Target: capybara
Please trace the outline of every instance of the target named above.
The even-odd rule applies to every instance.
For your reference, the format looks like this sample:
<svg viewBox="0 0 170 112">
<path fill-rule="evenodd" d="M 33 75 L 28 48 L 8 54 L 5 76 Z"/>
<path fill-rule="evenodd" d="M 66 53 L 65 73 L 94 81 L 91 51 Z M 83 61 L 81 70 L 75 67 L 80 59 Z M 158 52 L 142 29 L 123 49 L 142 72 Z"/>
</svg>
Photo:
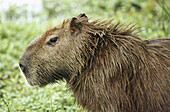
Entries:
<svg viewBox="0 0 170 112">
<path fill-rule="evenodd" d="M 165 39 L 161 40 L 157 39 L 151 40 L 141 40 L 137 32 L 139 28 L 131 24 L 122 24 L 119 22 L 113 23 L 112 20 L 107 21 L 95 20 L 91 22 L 85 14 L 81 14 L 76 17 L 62 21 L 63 23 L 47 31 L 39 37 L 32 41 L 28 46 L 20 58 L 19 65 L 29 84 L 33 86 L 37 85 L 41 87 L 51 83 L 55 83 L 59 80 L 66 80 L 68 87 L 74 94 L 76 101 L 86 110 L 93 112 L 160 112 L 170 112 L 170 77 L 169 79 L 170 71 L 170 57 L 169 40 Z"/>
</svg>

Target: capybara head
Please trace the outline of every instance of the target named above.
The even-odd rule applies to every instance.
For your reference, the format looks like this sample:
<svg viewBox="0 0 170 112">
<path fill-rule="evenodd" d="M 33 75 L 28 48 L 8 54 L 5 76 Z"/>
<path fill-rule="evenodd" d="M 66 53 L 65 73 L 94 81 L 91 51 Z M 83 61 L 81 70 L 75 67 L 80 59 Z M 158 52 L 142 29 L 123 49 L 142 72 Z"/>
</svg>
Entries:
<svg viewBox="0 0 170 112">
<path fill-rule="evenodd" d="M 47 31 L 42 35 L 31 42 L 28 46 L 26 50 L 22 55 L 20 58 L 20 67 L 24 74 L 29 84 L 32 85 L 44 86 L 49 83 L 53 83 L 57 81 L 57 80 L 61 80 L 64 79 L 69 80 L 71 74 L 72 75 L 79 67 L 79 61 L 82 57 L 80 49 L 83 47 L 83 40 L 81 36 L 84 33 L 82 33 L 84 26 L 83 28 L 82 22 L 87 22 L 88 20 L 87 16 L 85 14 L 81 14 L 77 17 L 75 17 L 70 20 L 68 20 L 64 21 L 61 25 L 55 27 Z M 83 63 L 82 60 L 84 59 L 81 59 L 81 63 Z"/>
</svg>

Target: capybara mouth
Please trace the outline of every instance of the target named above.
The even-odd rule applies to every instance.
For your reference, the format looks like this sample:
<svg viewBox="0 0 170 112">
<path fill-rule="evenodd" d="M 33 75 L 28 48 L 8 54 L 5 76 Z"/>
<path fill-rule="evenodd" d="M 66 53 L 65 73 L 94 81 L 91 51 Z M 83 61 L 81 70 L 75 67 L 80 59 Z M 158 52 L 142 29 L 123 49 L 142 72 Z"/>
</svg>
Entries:
<svg viewBox="0 0 170 112">
<path fill-rule="evenodd" d="M 44 86 L 48 85 L 48 83 L 41 81 L 43 82 L 38 81 L 38 82 L 31 80 L 28 78 L 27 79 L 28 84 L 34 87 L 46 87 Z"/>
</svg>

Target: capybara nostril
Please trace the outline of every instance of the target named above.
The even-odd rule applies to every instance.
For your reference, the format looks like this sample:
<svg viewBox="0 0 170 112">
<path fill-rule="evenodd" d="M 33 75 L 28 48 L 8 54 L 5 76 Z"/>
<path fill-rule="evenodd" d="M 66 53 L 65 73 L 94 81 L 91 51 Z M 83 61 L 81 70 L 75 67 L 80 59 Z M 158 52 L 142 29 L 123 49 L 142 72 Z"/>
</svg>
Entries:
<svg viewBox="0 0 170 112">
<path fill-rule="evenodd" d="M 26 71 L 26 66 L 22 65 L 24 64 L 19 63 L 19 66 L 23 73 L 27 72 Z"/>
</svg>

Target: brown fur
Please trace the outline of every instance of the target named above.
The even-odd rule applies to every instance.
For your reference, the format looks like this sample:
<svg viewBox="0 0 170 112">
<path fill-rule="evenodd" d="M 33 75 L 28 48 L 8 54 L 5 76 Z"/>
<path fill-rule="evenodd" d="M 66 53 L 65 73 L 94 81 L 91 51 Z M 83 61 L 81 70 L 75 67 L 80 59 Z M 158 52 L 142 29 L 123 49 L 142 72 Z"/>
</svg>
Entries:
<svg viewBox="0 0 170 112">
<path fill-rule="evenodd" d="M 148 44 L 154 44 L 159 46 L 159 45 L 167 48 L 170 49 L 170 38 L 165 38 L 163 39 L 158 39 L 146 40 L 144 41 Z"/>
<path fill-rule="evenodd" d="M 111 21 L 102 21 L 98 20 L 90 22 L 85 14 L 80 14 L 79 16 L 65 21 L 60 25 L 49 30 L 35 40 L 31 42 L 23 54 L 20 59 L 20 66 L 26 77 L 28 82 L 32 85 L 46 86 L 49 83 L 54 83 L 58 80 L 65 79 L 71 91 L 73 91 L 75 98 L 81 106 L 89 111 L 102 112 L 114 112 L 112 111 L 121 112 L 166 112 L 170 111 L 170 83 L 169 79 L 170 69 L 170 52 L 168 40 L 167 39 L 166 46 L 162 40 L 157 41 L 156 43 L 152 40 L 148 40 L 144 41 L 138 38 L 136 31 L 138 28 L 131 24 L 127 25 L 120 24 L 119 22 L 112 24 Z M 54 37 L 58 37 L 55 43 L 48 41 Z"/>
</svg>

